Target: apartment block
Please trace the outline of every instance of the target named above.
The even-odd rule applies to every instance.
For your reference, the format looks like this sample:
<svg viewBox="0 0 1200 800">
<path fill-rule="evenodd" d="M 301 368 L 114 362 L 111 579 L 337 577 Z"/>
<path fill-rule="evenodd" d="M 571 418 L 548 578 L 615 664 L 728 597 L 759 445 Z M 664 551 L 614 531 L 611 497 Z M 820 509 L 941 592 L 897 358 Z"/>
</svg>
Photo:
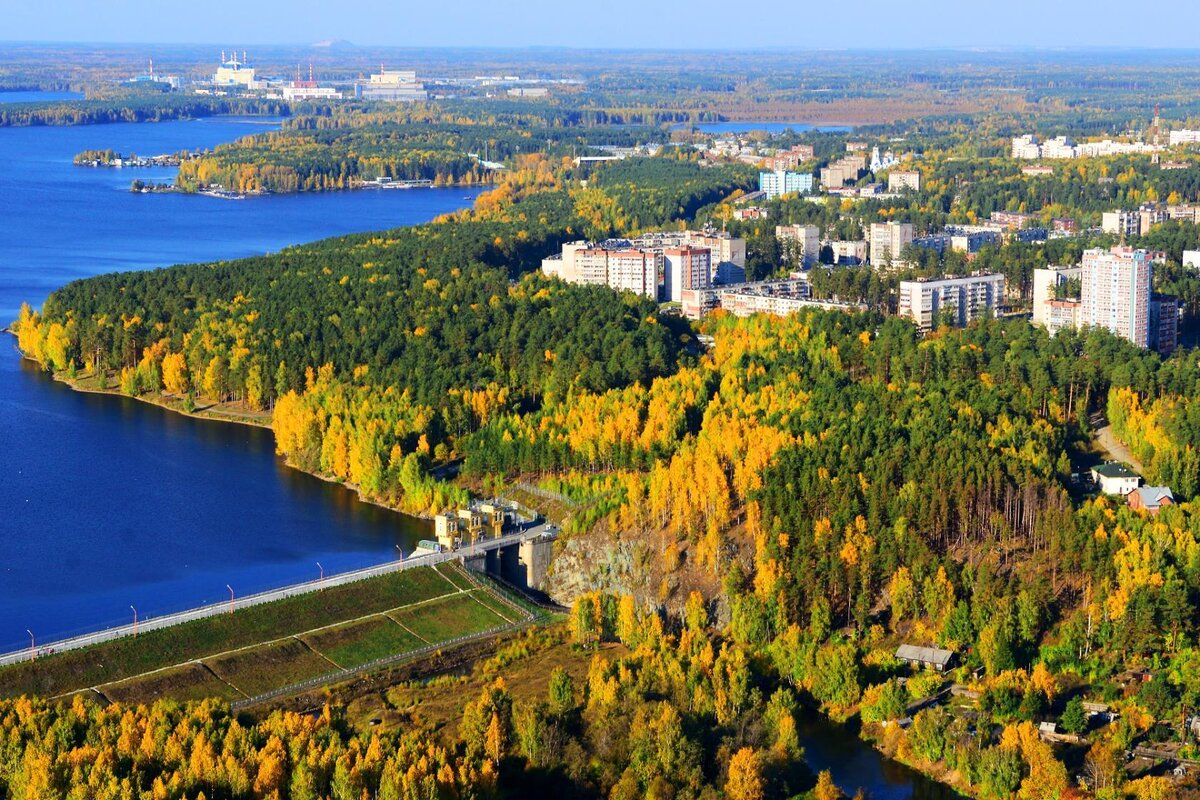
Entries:
<svg viewBox="0 0 1200 800">
<path fill-rule="evenodd" d="M 845 311 L 865 311 L 866 305 L 836 301 L 814 300 L 811 296 L 811 286 L 805 278 L 793 273 L 793 277 L 783 280 L 740 284 L 734 286 L 687 290 L 683 292 L 682 311 L 689 318 L 698 319 L 719 309 L 740 317 L 761 313 L 784 316 L 810 308 Z"/>
<path fill-rule="evenodd" d="M 1080 323 L 1108 330 L 1144 348 L 1149 346 L 1150 338 L 1151 263 L 1147 251 L 1117 246 L 1107 251 L 1099 248 L 1085 251 L 1083 258 Z"/>
<path fill-rule="evenodd" d="M 888 192 L 899 192 L 908 189 L 915 191 L 920 191 L 921 179 L 920 172 L 915 170 L 892 170 L 888 175 Z"/>
<path fill-rule="evenodd" d="M 1106 233 L 1118 236 L 1139 236 L 1141 221 L 1141 217 L 1138 212 L 1122 210 L 1104 212 L 1102 216 L 1102 230 Z"/>
<path fill-rule="evenodd" d="M 872 223 L 870 229 L 870 259 L 873 266 L 879 267 L 887 263 L 899 260 L 905 247 L 913 242 L 913 228 L 911 224 L 892 221 L 884 223 Z"/>
<path fill-rule="evenodd" d="M 832 262 L 836 265 L 856 266 L 866 263 L 868 258 L 869 243 L 865 240 L 841 240 L 827 242 L 832 251 Z"/>
<path fill-rule="evenodd" d="M 1071 281 L 1080 279 L 1082 272 L 1081 268 L 1076 266 L 1053 266 L 1043 269 L 1034 269 L 1033 274 L 1032 303 L 1032 322 L 1046 328 L 1053 334 L 1066 327 L 1077 327 L 1080 302 L 1078 297 L 1059 297 L 1063 292 L 1059 289 Z"/>
<path fill-rule="evenodd" d="M 759 189 L 768 199 L 787 194 L 804 193 L 812 193 L 814 186 L 812 173 L 802 173 L 780 170 L 771 172 L 760 172 L 759 179 Z"/>
<path fill-rule="evenodd" d="M 977 274 L 964 277 L 951 277 L 933 280 L 923 279 L 900 282 L 898 314 L 913 320 L 922 332 L 932 331 L 944 314 L 948 314 L 950 325 L 962 327 L 992 311 L 1002 303 L 1005 289 L 1004 275 L 994 274 Z"/>
<path fill-rule="evenodd" d="M 681 302 L 683 290 L 706 288 L 711 285 L 712 279 L 711 250 L 704 248 L 686 246 L 679 248 L 668 248 L 663 251 L 663 299 L 667 301 Z"/>
<path fill-rule="evenodd" d="M 817 226 L 807 225 L 789 225 L 785 226 L 776 226 L 775 231 L 776 238 L 780 241 L 786 256 L 790 256 L 806 267 L 810 266 L 819 260 L 820 248 L 820 230 Z"/>
<path fill-rule="evenodd" d="M 1178 345 L 1179 335 L 1179 320 L 1180 308 L 1178 300 L 1174 297 L 1156 296 L 1151 299 L 1149 311 L 1149 346 L 1161 355 L 1166 356 L 1173 352 Z"/>
</svg>

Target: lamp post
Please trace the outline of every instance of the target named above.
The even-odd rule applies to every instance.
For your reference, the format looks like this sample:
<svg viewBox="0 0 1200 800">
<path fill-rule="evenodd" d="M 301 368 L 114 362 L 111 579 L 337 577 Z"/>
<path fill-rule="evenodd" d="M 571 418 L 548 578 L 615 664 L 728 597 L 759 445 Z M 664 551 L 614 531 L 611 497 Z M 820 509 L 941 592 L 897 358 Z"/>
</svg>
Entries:
<svg viewBox="0 0 1200 800">
<path fill-rule="evenodd" d="M 393 545 L 397 551 L 399 555 L 399 560 L 403 560 L 405 557 L 402 549 L 400 544 Z"/>
<path fill-rule="evenodd" d="M 138 627 L 138 618 L 137 609 L 132 605 L 129 606 L 133 612 L 133 638 L 136 639 Z"/>
<path fill-rule="evenodd" d="M 319 561 L 315 563 L 319 569 L 319 590 L 323 591 L 324 572 L 322 564 Z"/>
<path fill-rule="evenodd" d="M 235 594 L 233 588 L 227 583 L 227 588 L 230 594 L 229 613 L 231 616 L 234 612 L 234 608 Z"/>
<path fill-rule="evenodd" d="M 36 648 L 35 639 L 34 635 L 31 630 L 27 629 L 27 633 L 30 635 L 31 641 L 31 661 L 36 661 Z"/>
</svg>

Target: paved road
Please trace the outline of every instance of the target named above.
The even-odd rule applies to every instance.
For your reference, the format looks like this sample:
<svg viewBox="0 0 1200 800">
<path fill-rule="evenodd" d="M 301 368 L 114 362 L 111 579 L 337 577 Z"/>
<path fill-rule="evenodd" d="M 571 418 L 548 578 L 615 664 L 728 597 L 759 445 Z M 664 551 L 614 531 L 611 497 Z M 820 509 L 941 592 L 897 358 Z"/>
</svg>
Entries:
<svg viewBox="0 0 1200 800">
<path fill-rule="evenodd" d="M 1103 425 L 1094 429 L 1094 440 L 1107 459 L 1126 463 L 1130 465 L 1134 471 L 1140 474 L 1144 473 L 1143 466 L 1124 443 L 1119 440 L 1114 433 L 1111 425 L 1104 421 Z"/>
<path fill-rule="evenodd" d="M 425 554 L 354 571 L 328 576 L 322 580 L 316 580 L 237 598 L 231 604 L 234 611 L 313 592 L 330 587 L 343 585 L 416 567 L 430 566 L 479 552 L 493 550 L 513 545 L 547 532 L 551 526 L 540 524 L 521 531 L 485 541 L 456 551 Z M 90 646 L 134 634 L 134 626 L 129 624 L 71 638 L 39 645 L 37 651 L 39 657 Z M 230 612 L 231 603 L 216 603 L 211 605 L 138 621 L 137 631 L 141 633 L 173 626 Z M 24 649 L 0 655 L 0 667 L 31 659 L 30 648 Z"/>
</svg>

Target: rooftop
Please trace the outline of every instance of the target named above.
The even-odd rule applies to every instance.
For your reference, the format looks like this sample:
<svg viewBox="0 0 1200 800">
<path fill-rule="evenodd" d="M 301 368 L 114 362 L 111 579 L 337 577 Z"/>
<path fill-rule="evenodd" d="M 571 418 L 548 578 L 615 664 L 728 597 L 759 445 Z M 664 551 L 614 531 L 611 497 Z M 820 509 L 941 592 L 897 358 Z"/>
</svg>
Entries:
<svg viewBox="0 0 1200 800">
<path fill-rule="evenodd" d="M 1139 476 L 1124 464 L 1117 462 L 1107 462 L 1093 468 L 1093 472 L 1100 476 L 1110 478 L 1137 478 Z"/>
</svg>

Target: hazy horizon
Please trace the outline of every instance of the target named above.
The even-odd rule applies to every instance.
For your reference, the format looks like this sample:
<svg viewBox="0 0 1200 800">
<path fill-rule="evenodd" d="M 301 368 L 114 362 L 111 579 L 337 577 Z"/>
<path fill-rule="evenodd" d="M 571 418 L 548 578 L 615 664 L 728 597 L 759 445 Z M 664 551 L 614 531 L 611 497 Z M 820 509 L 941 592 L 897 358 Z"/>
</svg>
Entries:
<svg viewBox="0 0 1200 800">
<path fill-rule="evenodd" d="M 41 7 L 12 4 L 6 11 L 5 43 L 154 44 L 197 45 L 211 44 L 304 46 L 327 40 L 342 40 L 364 47 L 537 49 L 542 48 L 648 50 L 778 50 L 819 51 L 990 50 L 1197 49 L 1193 32 L 1200 23 L 1200 4 L 1171 9 L 1171 25 L 1122 26 L 1113 24 L 1128 10 L 1113 0 L 1068 0 L 1050 5 L 1024 0 L 1008 2 L 1002 14 L 975 13 L 949 0 L 925 0 L 904 8 L 877 0 L 863 0 L 852 18 L 832 5 L 800 9 L 782 0 L 764 0 L 750 13 L 730 13 L 730 4 L 699 0 L 682 9 L 671 3 L 613 0 L 598 14 L 594 5 L 562 5 L 546 0 L 531 0 L 514 9 L 474 0 L 402 8 L 377 0 L 345 0 L 335 6 L 313 0 L 267 0 L 251 6 L 226 0 L 212 0 L 201 14 L 143 0 L 96 3 L 85 0 L 59 0 L 52 18 Z M 135 25 L 141 35 L 128 37 Z"/>
</svg>

